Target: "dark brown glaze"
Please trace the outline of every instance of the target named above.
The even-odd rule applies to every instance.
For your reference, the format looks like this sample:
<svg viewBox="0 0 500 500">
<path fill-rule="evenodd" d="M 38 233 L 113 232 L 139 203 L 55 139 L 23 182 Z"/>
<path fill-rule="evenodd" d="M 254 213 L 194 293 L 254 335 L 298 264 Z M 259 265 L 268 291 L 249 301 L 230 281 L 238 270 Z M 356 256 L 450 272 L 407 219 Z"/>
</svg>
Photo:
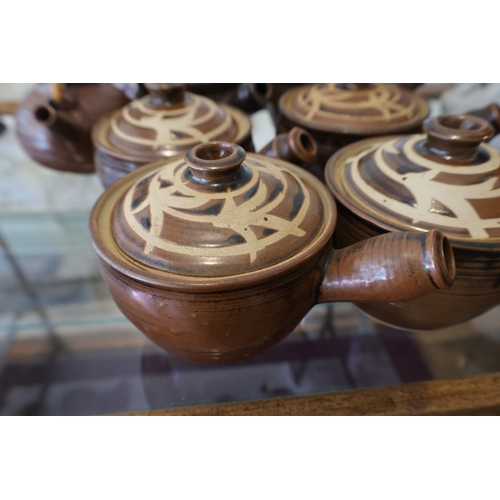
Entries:
<svg viewBox="0 0 500 500">
<path fill-rule="evenodd" d="M 428 115 L 429 109 L 424 99 L 394 84 L 310 84 L 290 89 L 282 95 L 279 102 L 279 114 L 277 120 L 277 132 L 283 133 L 298 125 L 306 129 L 315 139 L 318 149 L 318 160 L 315 168 L 318 172 L 317 177 L 324 182 L 324 166 L 332 154 L 347 145 L 367 137 L 386 135 L 397 133 L 409 133 L 420 132 L 422 123 Z"/>
<path fill-rule="evenodd" d="M 272 84 L 266 83 L 245 83 L 240 84 L 228 101 L 228 103 L 243 110 L 245 112 L 250 114 L 266 107 L 272 96 L 273 91 Z"/>
<path fill-rule="evenodd" d="M 416 90 L 416 89 L 422 85 L 424 85 L 421 83 L 397 83 L 397 85 L 404 89 L 412 91 Z"/>
<path fill-rule="evenodd" d="M 456 272 L 452 251 L 449 242 L 435 229 L 426 233 L 393 232 L 359 242 L 336 252 L 334 257 L 328 266 L 326 274 L 320 289 L 319 302 L 383 302 L 408 300 L 427 294 L 430 290 L 447 289 L 453 284 Z"/>
<path fill-rule="evenodd" d="M 92 127 L 100 117 L 127 104 L 129 100 L 121 91 L 109 84 L 40 84 L 20 103 L 16 116 L 16 131 L 22 145 L 32 159 L 45 166 L 56 170 L 80 173 L 94 173 L 93 148 L 91 133 Z"/>
<path fill-rule="evenodd" d="M 200 83 L 198 84 L 187 84 L 187 89 L 191 92 L 208 97 L 214 100 L 234 106 L 249 114 L 253 113 L 266 107 L 273 94 L 273 89 L 272 84 L 264 83 L 246 83 L 236 84 L 232 83 L 224 84 L 212 84 Z"/>
<path fill-rule="evenodd" d="M 187 83 L 186 85 L 187 91 L 193 93 L 204 96 L 217 101 L 222 101 L 226 99 L 232 95 L 241 84 L 237 83 Z"/>
<path fill-rule="evenodd" d="M 259 153 L 263 155 L 288 161 L 304 168 L 310 171 L 310 167 L 316 164 L 318 155 L 318 150 L 315 142 L 313 138 L 307 131 L 300 127 L 294 127 L 287 133 L 279 134 L 265 146 Z"/>
<path fill-rule="evenodd" d="M 493 132 L 492 127 L 479 118 L 470 116 L 444 116 L 425 122 L 426 135 L 399 136 L 361 141 L 340 151 L 330 159 L 326 167 L 327 183 L 339 204 L 339 220 L 334 238 L 336 247 L 342 248 L 388 231 L 440 229 L 450 240 L 456 260 L 456 279 L 451 289 L 437 291 L 425 297 L 375 306 L 363 303 L 357 304 L 361 309 L 380 321 L 405 329 L 436 329 L 464 322 L 475 317 L 500 303 L 500 153 L 483 142 L 489 139 Z"/>
<path fill-rule="evenodd" d="M 279 101 L 282 95 L 287 91 L 291 89 L 304 84 L 305 83 L 272 83 L 272 94 L 269 102 L 266 107 L 270 114 L 275 127 L 277 127 L 279 116 Z"/>
<path fill-rule="evenodd" d="M 395 297 L 413 297 L 448 285 L 453 278 L 453 255 L 448 251 L 440 233 L 384 237 L 352 250 L 351 254 L 332 251 L 332 237 L 336 221 L 336 206 L 324 186 L 305 170 L 283 161 L 245 152 L 235 144 L 217 142 L 202 144 L 190 150 L 184 159 L 174 158 L 148 165 L 118 181 L 102 195 L 93 210 L 90 222 L 91 237 L 100 259 L 103 276 L 117 305 L 128 318 L 155 343 L 179 357 L 202 363 L 231 363 L 259 354 L 291 332 L 317 300 L 349 300 L 369 293 L 372 300 L 391 300 Z M 188 214 L 194 227 L 179 225 Z M 227 230 L 235 231 L 240 238 L 224 238 Z M 219 200 L 225 201 L 219 210 L 209 210 Z M 371 279 L 357 280 L 356 273 Z M 165 226 L 165 214 L 171 217 Z"/>
<path fill-rule="evenodd" d="M 451 242 L 456 264 L 456 277 L 451 288 L 447 290 L 438 290 L 417 299 L 380 304 L 355 302 L 357 307 L 372 317 L 378 320 L 401 329 L 418 330 L 430 330 L 448 327 L 468 321 L 500 304 L 500 260 L 495 252 L 486 252 L 470 251 L 458 248 Z M 348 211 L 339 202 L 339 217 L 334 239 L 335 248 L 344 248 L 368 238 L 387 233 Z"/>
<path fill-rule="evenodd" d="M 467 114 L 481 118 L 485 120 L 494 127 L 496 134 L 500 133 L 500 106 L 494 102 L 483 108 L 473 110 L 467 112 Z"/>
<path fill-rule="evenodd" d="M 103 184 L 106 188 L 128 173 L 152 162 L 182 154 L 195 145 L 210 140 L 230 141 L 239 144 L 247 151 L 254 151 L 251 133 L 251 124 L 248 115 L 228 104 L 218 104 L 211 100 L 185 91 L 185 84 L 145 84 L 148 90 L 148 95 L 135 100 L 123 109 L 102 118 L 94 127 L 93 136 L 96 152 L 95 157 L 96 169 Z"/>
</svg>

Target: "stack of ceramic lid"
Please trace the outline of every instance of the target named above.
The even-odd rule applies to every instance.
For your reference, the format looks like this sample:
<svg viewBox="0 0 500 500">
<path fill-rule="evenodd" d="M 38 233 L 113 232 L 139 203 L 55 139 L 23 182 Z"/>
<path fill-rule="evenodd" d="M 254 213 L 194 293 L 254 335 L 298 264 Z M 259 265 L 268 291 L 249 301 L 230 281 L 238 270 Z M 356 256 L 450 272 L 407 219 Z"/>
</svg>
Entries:
<svg viewBox="0 0 500 500">
<path fill-rule="evenodd" d="M 319 154 L 316 171 L 319 178 L 323 178 L 323 169 L 327 159 L 341 147 L 366 137 L 419 131 L 422 123 L 428 115 L 429 109 L 424 99 L 417 95 L 394 84 L 341 84 L 327 83 L 323 84 L 306 85 L 294 88 L 284 93 L 279 102 L 278 131 L 283 132 L 297 125 L 302 127 L 311 133 L 318 145 Z"/>
<path fill-rule="evenodd" d="M 339 222 L 336 233 L 336 244 L 342 247 L 386 231 L 410 230 L 421 231 L 438 228 L 448 236 L 457 260 L 457 278 L 451 290 L 438 292 L 425 298 L 376 307 L 365 304 L 360 308 L 377 318 L 400 327 L 422 329 L 438 328 L 465 321 L 500 303 L 500 152 L 484 142 L 493 136 L 493 129 L 488 123 L 478 117 L 464 115 L 460 116 L 444 116 L 428 120 L 424 127 L 425 134 L 368 139 L 345 147 L 329 160 L 326 167 L 326 181 L 339 204 Z"/>
<path fill-rule="evenodd" d="M 217 103 L 205 97 L 185 92 L 185 84 L 146 84 L 149 94 L 133 101 L 122 109 L 103 118 L 94 128 L 93 137 L 96 150 L 96 167 L 103 184 L 107 187 L 124 175 L 148 163 L 182 154 L 199 143 L 214 140 L 235 142 L 249 151 L 253 151 L 250 120 L 246 114 L 231 106 Z"/>
</svg>

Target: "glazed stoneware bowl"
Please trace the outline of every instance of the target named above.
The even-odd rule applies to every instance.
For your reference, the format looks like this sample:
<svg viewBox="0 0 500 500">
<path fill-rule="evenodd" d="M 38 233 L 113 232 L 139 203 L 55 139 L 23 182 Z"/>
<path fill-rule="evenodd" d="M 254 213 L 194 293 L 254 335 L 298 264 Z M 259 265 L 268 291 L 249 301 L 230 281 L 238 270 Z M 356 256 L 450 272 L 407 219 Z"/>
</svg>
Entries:
<svg viewBox="0 0 500 500">
<path fill-rule="evenodd" d="M 19 105 L 16 115 L 16 133 L 23 147 L 32 159 L 45 166 L 55 170 L 86 174 L 94 172 L 94 153 L 91 135 L 93 125 L 104 115 L 126 105 L 129 101 L 125 94 L 110 84 L 80 83 L 78 84 L 38 84 Z"/>
<path fill-rule="evenodd" d="M 425 99 L 395 84 L 346 84 L 325 83 L 304 85 L 287 90 L 280 98 L 278 108 L 277 129 L 280 134 L 296 126 L 302 127 L 312 135 L 318 146 L 318 160 L 311 170 L 320 180 L 324 180 L 324 167 L 330 156 L 344 146 L 368 137 L 404 133 L 420 132 L 423 121 L 427 118 L 429 111 Z"/>
<path fill-rule="evenodd" d="M 337 214 L 333 199 L 326 188 L 310 173 L 285 161 L 248 153 L 235 143 L 211 142 L 196 146 L 186 154 L 145 166 L 113 184 L 97 202 L 91 215 L 90 228 L 93 244 L 99 256 L 103 276 L 117 305 L 130 320 L 156 344 L 179 357 L 207 364 L 235 362 L 259 354 L 289 334 L 315 303 L 338 301 L 385 301 L 406 300 L 452 284 L 454 277 L 454 260 L 447 241 L 439 231 L 424 233 L 398 232 L 371 239 L 340 251 L 333 251 L 332 240 Z"/>
<path fill-rule="evenodd" d="M 428 120 L 424 125 L 425 134 L 368 139 L 351 145 L 341 150 L 328 161 L 326 168 L 326 181 L 339 206 L 339 220 L 335 236 L 335 246 L 341 248 L 390 231 L 411 230 L 419 232 L 437 228 L 447 236 L 452 246 L 456 262 L 456 280 L 450 289 L 437 291 L 418 299 L 379 305 L 357 304 L 362 310 L 379 320 L 401 328 L 425 330 L 445 327 L 464 322 L 479 315 L 500 303 L 500 151 L 483 142 L 492 136 L 493 128 L 479 117 L 462 115 L 458 116 L 444 116 Z"/>
</svg>

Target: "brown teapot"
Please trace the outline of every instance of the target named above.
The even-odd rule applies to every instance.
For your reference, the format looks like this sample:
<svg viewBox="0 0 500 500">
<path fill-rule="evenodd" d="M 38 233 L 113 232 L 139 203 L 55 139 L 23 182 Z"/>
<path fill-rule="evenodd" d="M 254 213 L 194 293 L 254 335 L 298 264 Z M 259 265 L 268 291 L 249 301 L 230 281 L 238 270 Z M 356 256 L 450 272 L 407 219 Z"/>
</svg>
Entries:
<svg viewBox="0 0 500 500">
<path fill-rule="evenodd" d="M 429 111 L 426 101 L 421 97 L 395 84 L 346 84 L 324 83 L 322 84 L 308 84 L 290 89 L 281 96 L 278 107 L 277 131 L 281 133 L 288 131 L 295 126 L 300 126 L 309 132 L 317 143 L 318 149 L 318 160 L 310 169 L 320 180 L 324 181 L 324 167 L 329 157 L 345 145 L 368 137 L 392 134 L 421 132 L 421 125 L 428 115 Z"/>
<path fill-rule="evenodd" d="M 242 146 L 246 151 L 253 152 L 254 148 L 251 133 L 251 122 L 246 114 L 233 106 L 216 102 L 204 97 L 185 91 L 186 84 L 144 84 L 149 92 L 146 96 L 133 101 L 124 108 L 102 118 L 94 127 L 93 138 L 96 150 L 95 162 L 97 171 L 103 184 L 107 188 L 124 175 L 146 164 L 162 159 L 185 154 L 187 150 L 199 143 L 212 140 L 221 140 L 234 142 Z M 265 147 L 265 154 L 272 156 L 281 156 L 302 166 L 315 161 L 317 153 L 316 145 L 310 134 L 300 129 L 279 138 Z"/>
<path fill-rule="evenodd" d="M 32 159 L 45 166 L 56 170 L 80 173 L 94 173 L 93 154 L 94 156 L 91 134 L 92 127 L 101 116 L 125 105 L 129 100 L 122 92 L 110 84 L 86 83 L 76 84 L 38 84 L 19 105 L 16 115 L 16 131 L 21 144 Z"/>
<path fill-rule="evenodd" d="M 117 305 L 128 318 L 155 343 L 179 357 L 203 363 L 230 363 L 259 354 L 289 334 L 315 303 L 338 301 L 385 301 L 406 300 L 452 284 L 455 272 L 453 255 L 446 239 L 436 230 L 427 233 L 401 232 L 380 236 L 339 251 L 333 251 L 332 241 L 337 215 L 335 204 L 327 189 L 310 173 L 285 161 L 246 152 L 235 143 L 209 142 L 193 147 L 186 155 L 170 158 L 142 167 L 116 182 L 100 197 L 91 214 L 90 229 L 93 244 L 100 258 L 102 274 Z"/>
<path fill-rule="evenodd" d="M 437 228 L 448 237 L 456 259 L 456 280 L 451 288 L 434 292 L 424 297 L 374 306 L 367 303 L 357 304 L 360 309 L 377 319 L 400 328 L 427 330 L 445 327 L 467 321 L 500 304 L 500 151 L 485 143 L 493 134 L 493 127 L 478 117 L 463 115 L 451 115 L 430 119 L 424 123 L 424 134 L 367 139 L 343 148 L 329 160 L 326 167 L 327 184 L 338 203 L 339 220 L 335 236 L 335 246 L 341 248 L 358 243 L 368 238 L 392 231 L 410 230 L 421 232 Z"/>
</svg>

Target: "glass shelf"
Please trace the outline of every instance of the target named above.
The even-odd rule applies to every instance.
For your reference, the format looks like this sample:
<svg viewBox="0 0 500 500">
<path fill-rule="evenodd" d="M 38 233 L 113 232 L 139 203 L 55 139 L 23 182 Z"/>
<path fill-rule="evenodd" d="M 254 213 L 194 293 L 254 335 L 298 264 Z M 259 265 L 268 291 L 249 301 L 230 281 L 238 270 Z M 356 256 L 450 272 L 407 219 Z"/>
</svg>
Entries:
<svg viewBox="0 0 500 500">
<path fill-rule="evenodd" d="M 53 415 L 114 413 L 318 393 L 469 376 L 500 371 L 500 307 L 468 323 L 435 332 L 404 332 L 373 322 L 350 304 L 325 304 L 314 307 L 291 335 L 264 354 L 240 364 L 208 367 L 183 361 L 158 349 L 122 315 L 112 300 L 100 276 L 97 257 L 90 243 L 87 227 L 90 209 L 102 190 L 96 175 L 82 176 L 53 172 L 32 162 L 16 142 L 12 120 L 6 119 L 7 130 L 0 136 L 0 336 L 0 415 L 48 414 Z"/>
</svg>

